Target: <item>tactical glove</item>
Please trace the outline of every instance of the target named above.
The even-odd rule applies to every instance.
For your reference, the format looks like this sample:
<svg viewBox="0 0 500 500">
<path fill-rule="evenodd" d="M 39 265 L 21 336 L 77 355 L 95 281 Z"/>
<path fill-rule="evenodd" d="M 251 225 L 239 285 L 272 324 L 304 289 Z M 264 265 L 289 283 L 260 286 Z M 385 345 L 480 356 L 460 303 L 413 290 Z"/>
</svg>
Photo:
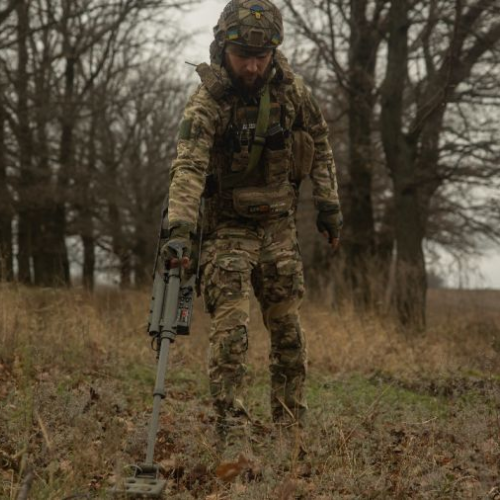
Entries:
<svg viewBox="0 0 500 500">
<path fill-rule="evenodd" d="M 191 226 L 187 224 L 179 224 L 170 229 L 168 241 L 161 247 L 161 256 L 166 262 L 170 262 L 173 259 L 178 259 L 179 257 L 173 246 L 182 248 L 182 258 L 189 260 L 191 253 L 192 244 L 191 241 Z"/>
<path fill-rule="evenodd" d="M 329 244 L 330 242 L 331 244 L 333 239 L 338 239 L 340 235 L 340 230 L 343 224 L 343 220 L 342 215 L 338 206 L 333 205 L 319 210 L 317 217 L 316 224 L 319 232 L 322 233 L 327 232 Z"/>
</svg>

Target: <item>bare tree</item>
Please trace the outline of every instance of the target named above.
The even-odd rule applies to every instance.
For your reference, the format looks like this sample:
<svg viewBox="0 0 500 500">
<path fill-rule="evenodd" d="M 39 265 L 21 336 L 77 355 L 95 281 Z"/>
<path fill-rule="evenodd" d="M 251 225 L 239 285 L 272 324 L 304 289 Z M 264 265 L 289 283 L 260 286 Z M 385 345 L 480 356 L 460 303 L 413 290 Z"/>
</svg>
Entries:
<svg viewBox="0 0 500 500">
<path fill-rule="evenodd" d="M 149 274 L 151 255 L 156 228 L 158 211 L 167 189 L 168 179 L 168 164 L 174 153 L 178 122 L 185 96 L 185 88 L 169 75 L 164 64 L 158 64 L 158 60 L 130 79 L 127 94 L 116 101 L 109 101 L 105 112 L 99 120 L 106 130 L 99 135 L 106 141 L 101 144 L 103 170 L 100 184 L 101 188 L 107 190 L 106 203 L 107 218 L 101 220 L 102 234 L 111 237 L 111 250 L 118 257 L 122 286 L 128 286 L 134 275 L 136 283 L 142 283 Z"/>
<path fill-rule="evenodd" d="M 285 0 L 286 10 L 290 15 L 292 25 L 312 44 L 324 67 L 336 77 L 337 85 L 322 92 L 345 94 L 345 112 L 347 120 L 347 168 L 342 180 L 343 208 L 347 223 L 343 241 L 346 257 L 346 277 L 359 305 L 367 305 L 372 300 L 368 268 L 376 256 L 382 257 L 378 247 L 375 226 L 373 191 L 374 174 L 376 170 L 377 153 L 373 143 L 375 106 L 377 102 L 376 64 L 380 45 L 387 31 L 387 0 L 350 0 L 332 0 L 316 3 L 307 0 L 301 3 Z M 388 257 L 384 252 L 384 261 Z"/>
<path fill-rule="evenodd" d="M 346 252 L 350 257 L 347 265 L 366 274 L 362 264 L 355 264 L 356 246 L 364 247 L 365 256 L 375 255 L 378 268 L 393 254 L 393 242 L 397 258 L 395 300 L 401 322 L 422 328 L 425 323 L 426 280 L 423 241 L 430 240 L 464 251 L 476 251 L 482 236 L 498 240 L 498 205 L 493 189 L 498 187 L 498 128 L 496 121 L 499 101 L 497 80 L 500 72 L 499 24 L 496 20 L 500 7 L 496 0 L 479 0 L 467 3 L 448 0 L 409 0 L 402 2 L 330 0 L 318 3 L 305 0 L 301 3 L 285 1 L 293 23 L 309 44 L 309 49 L 321 58 L 332 78 L 324 79 L 331 87 L 321 86 L 315 89 L 319 96 L 327 99 L 333 92 L 346 96 L 348 125 L 345 137 L 348 147 L 347 189 L 342 194 L 346 207 Z M 390 181 L 380 168 L 381 162 L 388 167 Z M 358 285 L 369 288 L 369 283 L 360 279 Z"/>
<path fill-rule="evenodd" d="M 13 257 L 12 234 L 12 223 L 14 215 L 14 207 L 12 198 L 7 181 L 7 160 L 6 113 L 3 95 L 3 84 L 0 87 L 0 282 L 5 281 L 11 281 L 13 277 Z"/>
<path fill-rule="evenodd" d="M 28 2 L 21 0 L 17 3 L 16 10 L 18 21 L 17 26 L 18 56 L 15 80 L 15 88 L 17 99 L 16 113 L 18 122 L 15 130 L 17 138 L 19 155 L 18 218 L 18 277 L 21 282 L 28 283 L 32 282 L 30 263 L 30 256 L 32 252 L 33 212 L 33 202 L 35 197 L 31 191 L 34 184 L 32 177 L 33 169 L 33 139 L 29 111 L 28 38 L 30 28 L 29 23 L 29 7 Z"/>
<path fill-rule="evenodd" d="M 382 137 L 388 166 L 394 182 L 395 218 L 395 228 L 397 251 L 396 282 L 396 299 L 399 316 L 403 324 L 411 324 L 423 329 L 425 322 L 425 308 L 426 288 L 425 263 L 422 244 L 426 235 L 432 199 L 447 178 L 442 169 L 441 143 L 448 110 L 452 102 L 460 97 L 455 90 L 469 80 L 476 65 L 485 63 L 483 56 L 500 45 L 500 24 L 490 20 L 491 13 L 499 10 L 495 0 L 479 0 L 465 8 L 460 1 L 438 3 L 432 1 L 426 12 L 427 16 L 422 38 L 426 69 L 425 76 L 417 81 L 414 89 L 416 101 L 414 106 L 405 105 L 405 91 L 411 83 L 409 49 L 409 18 L 412 7 L 410 1 L 392 2 L 390 13 L 390 33 L 386 76 L 382 90 Z M 433 45 L 428 34 L 439 25 L 445 32 L 445 41 Z M 439 15 L 438 6 L 442 8 L 441 14 L 451 14 L 452 28 L 445 31 L 447 19 Z M 473 180 L 476 175 L 469 173 L 469 181 Z"/>
<path fill-rule="evenodd" d="M 7 124 L 7 110 L 4 95 L 6 91 L 7 83 L 0 72 L 0 282 L 5 281 L 9 281 L 13 279 L 13 257 L 12 234 L 12 224 L 15 212 L 14 209 L 12 196 L 8 186 L 7 165 L 7 134 L 6 130 Z M 0 28 L 15 9 L 15 0 L 11 0 L 6 7 L 0 10 Z M 0 65 L 5 67 L 5 61 L 0 57 Z"/>
<path fill-rule="evenodd" d="M 2 98 L 0 105 L 0 190 L 2 197 L 0 216 L 0 246 L 3 278 L 13 276 L 12 255 L 15 241 L 17 247 L 18 277 L 23 282 L 44 285 L 70 284 L 70 259 L 67 246 L 67 237 L 80 236 L 83 247 L 84 284 L 92 289 L 95 266 L 95 248 L 101 241 L 97 221 L 106 219 L 99 211 L 110 204 L 95 201 L 100 196 L 110 198 L 112 192 L 100 189 L 111 142 L 105 140 L 116 132 L 105 127 L 114 125 L 100 119 L 116 106 L 120 97 L 122 109 L 127 109 L 128 98 L 134 100 L 139 93 L 161 92 L 159 81 L 164 82 L 166 77 L 158 78 L 154 90 L 140 69 L 148 64 L 147 72 L 153 69 L 148 58 L 174 50 L 175 43 L 165 51 L 166 43 L 183 39 L 171 29 L 172 38 L 154 39 L 159 31 L 154 29 L 155 17 L 164 15 L 168 10 L 191 5 L 193 0 L 178 2 L 167 0 L 144 1 L 136 0 L 103 1 L 61 0 L 54 2 L 45 0 L 9 2 L 0 12 L 2 31 L 0 35 Z M 115 178 L 120 177 L 123 158 L 118 156 L 113 161 Z M 125 243 L 114 246 L 118 254 L 134 252 Z M 140 90 L 128 88 L 134 79 L 145 82 Z M 172 115 L 162 115 L 170 124 L 178 122 Z M 164 75 L 173 75 L 170 67 L 163 65 Z M 14 147 L 8 151 L 12 138 L 16 138 Z M 157 103 L 165 101 L 156 95 Z M 151 112 L 161 109 L 150 106 Z M 135 159 L 142 161 L 140 153 Z"/>
</svg>

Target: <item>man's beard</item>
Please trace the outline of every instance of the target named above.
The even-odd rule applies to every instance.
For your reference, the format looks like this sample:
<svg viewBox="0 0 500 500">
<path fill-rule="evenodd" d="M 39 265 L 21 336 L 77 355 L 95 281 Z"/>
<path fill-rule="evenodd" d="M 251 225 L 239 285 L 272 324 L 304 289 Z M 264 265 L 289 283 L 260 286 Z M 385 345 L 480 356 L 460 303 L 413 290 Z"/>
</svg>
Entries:
<svg viewBox="0 0 500 500">
<path fill-rule="evenodd" d="M 232 69 L 230 64 L 225 64 L 226 68 L 234 86 L 241 95 L 251 97 L 256 96 L 263 87 L 268 80 L 270 74 L 272 70 L 272 64 L 269 65 L 265 72 L 263 76 L 257 76 L 254 82 L 251 84 L 246 83 L 244 78 L 240 76 L 235 75 Z"/>
</svg>

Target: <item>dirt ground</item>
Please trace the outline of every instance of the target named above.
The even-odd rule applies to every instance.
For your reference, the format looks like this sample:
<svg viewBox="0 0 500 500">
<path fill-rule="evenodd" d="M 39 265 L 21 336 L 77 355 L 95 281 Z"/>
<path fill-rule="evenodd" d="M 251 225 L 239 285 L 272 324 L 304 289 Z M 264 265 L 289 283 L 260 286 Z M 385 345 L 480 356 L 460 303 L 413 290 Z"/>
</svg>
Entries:
<svg viewBox="0 0 500 500">
<path fill-rule="evenodd" d="M 178 338 L 171 351 L 156 458 L 168 483 L 164 498 L 179 499 L 407 499 L 500 499 L 500 292 L 482 291 L 433 290 L 429 295 L 429 331 L 418 336 L 398 331 L 391 318 L 376 314 L 360 315 L 346 305 L 333 312 L 324 301 L 308 299 L 303 308 L 303 321 L 308 341 L 309 365 L 307 397 L 310 410 L 307 428 L 300 441 L 295 433 L 284 435 L 269 421 L 268 340 L 255 306 L 250 329 L 248 408 L 252 421 L 247 431 L 252 454 L 222 469 L 215 445 L 214 416 L 210 403 L 206 370 L 208 320 L 198 303 L 191 337 Z M 126 474 L 126 465 L 144 461 L 147 423 L 151 408 L 156 362 L 145 331 L 148 292 L 101 290 L 92 295 L 79 290 L 42 290 L 1 286 L 0 297 L 0 499 L 73 499 L 108 498 L 108 488 Z"/>
</svg>

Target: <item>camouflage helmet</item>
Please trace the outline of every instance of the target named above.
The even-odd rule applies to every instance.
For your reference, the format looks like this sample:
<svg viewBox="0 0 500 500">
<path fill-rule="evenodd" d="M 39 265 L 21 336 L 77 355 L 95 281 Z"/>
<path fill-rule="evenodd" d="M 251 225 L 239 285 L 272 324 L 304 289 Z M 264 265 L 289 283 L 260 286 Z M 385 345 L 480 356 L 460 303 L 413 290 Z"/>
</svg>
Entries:
<svg viewBox="0 0 500 500">
<path fill-rule="evenodd" d="M 224 9 L 214 30 L 214 40 L 211 47 L 211 58 L 213 62 L 221 63 L 222 54 L 227 43 L 241 46 L 246 49 L 257 51 L 277 48 L 283 42 L 283 22 L 281 14 L 277 7 L 269 0 L 231 0 Z"/>
</svg>

